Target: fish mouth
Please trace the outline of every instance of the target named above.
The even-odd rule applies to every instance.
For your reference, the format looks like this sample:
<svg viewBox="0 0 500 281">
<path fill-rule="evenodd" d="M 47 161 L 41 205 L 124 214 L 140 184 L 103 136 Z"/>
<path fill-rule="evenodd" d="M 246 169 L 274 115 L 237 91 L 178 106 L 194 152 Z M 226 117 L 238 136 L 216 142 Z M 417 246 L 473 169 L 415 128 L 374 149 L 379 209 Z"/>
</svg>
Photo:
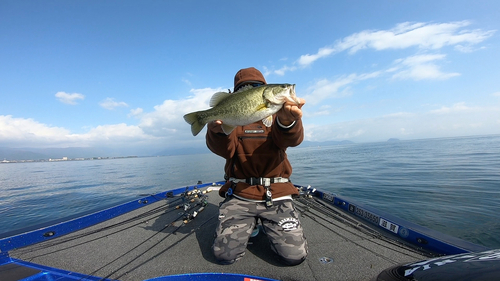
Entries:
<svg viewBox="0 0 500 281">
<path fill-rule="evenodd" d="M 291 84 L 290 87 L 290 94 L 289 101 L 292 102 L 296 103 L 298 106 L 300 103 L 296 96 L 295 87 L 296 85 L 295 84 Z"/>
</svg>

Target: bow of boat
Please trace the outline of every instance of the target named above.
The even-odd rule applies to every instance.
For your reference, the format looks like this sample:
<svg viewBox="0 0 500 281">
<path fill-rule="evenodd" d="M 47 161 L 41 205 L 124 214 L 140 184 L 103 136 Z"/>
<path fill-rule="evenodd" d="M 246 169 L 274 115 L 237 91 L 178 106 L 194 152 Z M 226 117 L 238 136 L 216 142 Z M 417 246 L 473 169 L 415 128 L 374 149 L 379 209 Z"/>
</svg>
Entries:
<svg viewBox="0 0 500 281">
<path fill-rule="evenodd" d="M 239 261 L 231 265 L 218 265 L 212 253 L 211 247 L 218 218 L 218 206 L 221 200 L 216 191 L 220 187 L 220 183 L 200 184 L 145 197 L 122 205 L 66 222 L 0 240 L 0 275 L 2 280 L 94 280 L 109 279 L 130 280 L 163 279 L 173 275 L 178 280 L 198 277 L 204 279 L 217 276 L 218 280 L 248 280 L 249 276 L 257 280 L 368 280 L 387 268 L 403 263 L 408 263 L 426 259 L 430 257 L 485 249 L 485 248 L 462 240 L 440 234 L 329 193 L 301 186 L 301 196 L 296 199 L 296 208 L 301 212 L 301 220 L 309 247 L 309 255 L 305 262 L 295 267 L 285 267 L 280 264 L 269 246 L 269 242 L 263 233 L 250 239 L 245 256 Z"/>
</svg>

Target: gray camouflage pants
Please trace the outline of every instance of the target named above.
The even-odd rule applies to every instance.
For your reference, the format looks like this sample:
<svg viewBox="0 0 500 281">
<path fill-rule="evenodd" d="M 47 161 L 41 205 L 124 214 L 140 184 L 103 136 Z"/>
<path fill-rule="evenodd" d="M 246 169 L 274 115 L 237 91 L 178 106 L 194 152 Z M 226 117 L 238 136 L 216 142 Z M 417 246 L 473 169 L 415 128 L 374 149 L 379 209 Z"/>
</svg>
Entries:
<svg viewBox="0 0 500 281">
<path fill-rule="evenodd" d="M 214 255 L 221 264 L 230 264 L 241 258 L 245 253 L 248 241 L 256 223 L 256 218 L 260 218 L 264 229 L 271 243 L 271 249 L 281 258 L 282 262 L 288 265 L 297 265 L 304 261 L 307 255 L 307 243 L 303 234 L 303 230 L 299 220 L 298 214 L 294 207 L 292 200 L 287 200 L 275 201 L 272 207 L 266 208 L 264 203 L 249 202 L 233 197 L 222 203 L 219 209 L 219 223 L 216 229 L 216 237 L 213 246 Z"/>
</svg>

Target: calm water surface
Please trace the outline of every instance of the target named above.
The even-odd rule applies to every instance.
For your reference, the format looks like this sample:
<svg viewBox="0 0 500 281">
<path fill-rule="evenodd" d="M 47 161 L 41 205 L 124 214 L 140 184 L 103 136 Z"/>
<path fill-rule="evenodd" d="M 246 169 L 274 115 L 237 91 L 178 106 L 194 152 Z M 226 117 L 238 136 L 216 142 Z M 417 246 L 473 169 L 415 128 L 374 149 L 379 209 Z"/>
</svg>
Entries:
<svg viewBox="0 0 500 281">
<path fill-rule="evenodd" d="M 500 248 L 500 136 L 434 139 L 289 149 L 288 154 L 294 168 L 292 179 L 294 183 L 312 186 L 354 199 L 418 224 L 464 239 L 493 248 Z M 214 182 L 223 179 L 223 159 L 211 154 L 82 161 L 0 164 L 0 237 L 40 224 L 98 210 L 150 194 L 173 188 L 194 184 L 199 180 L 206 182 Z"/>
</svg>

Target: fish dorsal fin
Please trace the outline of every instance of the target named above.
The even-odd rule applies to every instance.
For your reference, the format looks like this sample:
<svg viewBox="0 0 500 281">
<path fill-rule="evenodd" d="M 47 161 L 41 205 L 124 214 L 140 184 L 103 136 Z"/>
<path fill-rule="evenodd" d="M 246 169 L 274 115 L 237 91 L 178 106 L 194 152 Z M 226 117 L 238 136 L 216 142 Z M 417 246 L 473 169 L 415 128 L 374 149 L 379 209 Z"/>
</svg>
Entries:
<svg viewBox="0 0 500 281">
<path fill-rule="evenodd" d="M 266 118 L 262 120 L 263 124 L 267 127 L 271 127 L 272 125 L 273 120 L 273 116 L 271 115 Z"/>
<path fill-rule="evenodd" d="M 220 102 L 226 98 L 231 95 L 231 93 L 223 92 L 216 92 L 211 98 L 209 104 L 210 107 L 213 107 L 220 103 Z"/>
</svg>

